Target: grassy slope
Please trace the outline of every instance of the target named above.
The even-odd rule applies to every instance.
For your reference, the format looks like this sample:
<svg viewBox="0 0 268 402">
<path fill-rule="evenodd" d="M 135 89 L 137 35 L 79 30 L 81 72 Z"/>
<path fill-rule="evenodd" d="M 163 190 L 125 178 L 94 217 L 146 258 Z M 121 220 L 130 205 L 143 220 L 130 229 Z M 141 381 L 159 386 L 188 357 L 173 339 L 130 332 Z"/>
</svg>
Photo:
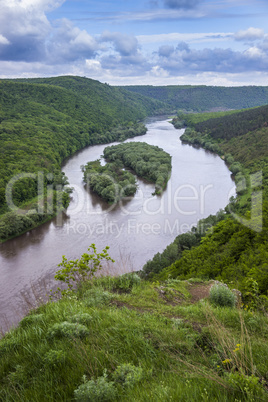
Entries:
<svg viewBox="0 0 268 402">
<path fill-rule="evenodd" d="M 223 87 L 195 86 L 125 86 L 126 89 L 167 103 L 173 108 L 185 110 L 203 111 L 217 108 L 236 109 L 242 109 L 256 106 L 260 106 L 268 103 L 268 87 L 256 87 L 252 86 L 248 87 L 235 87 L 231 88 Z"/>
<path fill-rule="evenodd" d="M 113 374 L 120 365 L 129 363 L 142 369 L 142 377 L 131 386 L 115 384 L 117 395 L 113 398 L 79 399 L 102 401 L 106 400 L 165 401 L 245 401 L 266 400 L 268 346 L 265 340 L 268 334 L 268 319 L 257 312 L 252 313 L 237 309 L 213 307 L 206 300 L 211 283 L 194 281 L 187 282 L 171 280 L 162 284 L 128 279 L 116 278 L 107 277 L 86 283 L 83 287 L 58 301 L 43 305 L 22 320 L 18 328 L 11 331 L 0 342 L 0 400 L 55 401 L 73 401 L 74 392 L 82 383 L 82 376 L 86 376 L 87 380 L 101 377 L 106 369 L 109 382 L 113 380 Z M 67 325 L 73 325 L 76 332 L 67 334 Z M 58 324 L 63 325 L 66 329 L 55 331 Z M 99 387 L 100 392 L 104 390 L 103 382 Z"/>
</svg>

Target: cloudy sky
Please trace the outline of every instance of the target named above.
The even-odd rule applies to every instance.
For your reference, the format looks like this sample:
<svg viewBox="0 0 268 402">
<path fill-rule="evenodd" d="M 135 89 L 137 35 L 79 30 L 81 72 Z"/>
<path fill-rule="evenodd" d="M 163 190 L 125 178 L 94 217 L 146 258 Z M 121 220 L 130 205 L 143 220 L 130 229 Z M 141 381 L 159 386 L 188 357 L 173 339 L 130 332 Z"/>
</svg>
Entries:
<svg viewBox="0 0 268 402">
<path fill-rule="evenodd" d="M 84 76 L 112 84 L 141 84 L 164 85 L 172 84 L 241 85 L 268 85 L 268 0 L 122 0 L 0 0 L 0 78 L 17 77 L 40 77 L 64 75 L 68 74 Z"/>
</svg>

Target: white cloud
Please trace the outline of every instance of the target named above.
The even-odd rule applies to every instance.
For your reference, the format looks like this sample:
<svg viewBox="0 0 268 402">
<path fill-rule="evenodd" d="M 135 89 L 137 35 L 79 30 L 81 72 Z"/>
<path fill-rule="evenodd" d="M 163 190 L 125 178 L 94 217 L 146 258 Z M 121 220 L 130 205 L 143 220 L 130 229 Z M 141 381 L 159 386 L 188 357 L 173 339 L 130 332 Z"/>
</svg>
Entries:
<svg viewBox="0 0 268 402">
<path fill-rule="evenodd" d="M 91 59 L 87 60 L 86 61 L 86 65 L 87 73 L 93 76 L 95 76 L 97 74 L 99 75 L 102 71 L 101 63 L 99 61 L 95 60 L 89 60 Z"/>
<path fill-rule="evenodd" d="M 7 38 L 0 34 L 0 45 L 6 45 L 10 44 L 9 40 Z"/>
<path fill-rule="evenodd" d="M 255 58 L 260 58 L 265 56 L 265 54 L 262 50 L 255 46 L 251 47 L 244 52 L 244 54 L 250 58 L 254 59 Z"/>
<path fill-rule="evenodd" d="M 50 11 L 57 8 L 63 4 L 66 0 L 8 0 L 8 6 L 11 8 L 15 8 L 19 7 L 26 10 L 35 9 L 46 11 Z M 6 0 L 2 0 L 3 2 Z"/>
<path fill-rule="evenodd" d="M 165 78 L 169 76 L 168 72 L 159 66 L 155 66 L 151 69 L 150 73 L 155 77 L 158 77 Z"/>
<path fill-rule="evenodd" d="M 136 54 L 138 49 L 138 42 L 135 36 L 131 35 L 123 34 L 119 32 L 114 32 L 104 31 L 100 37 L 99 40 L 101 42 L 112 42 L 115 50 L 119 52 L 120 54 L 124 56 L 128 56 L 132 54 Z"/>
<path fill-rule="evenodd" d="M 219 41 L 228 39 L 232 37 L 234 33 L 226 33 L 218 32 L 220 33 L 214 32 L 216 33 L 171 33 L 165 34 L 143 35 L 138 35 L 137 38 L 140 44 L 152 44 L 156 43 L 156 44 L 168 42 L 175 42 L 184 41 L 189 43 L 193 43 L 213 41 Z"/>
<path fill-rule="evenodd" d="M 241 30 L 234 34 L 234 39 L 238 41 L 253 41 L 261 39 L 264 37 L 264 32 L 262 29 L 250 27 L 246 30 Z"/>
</svg>

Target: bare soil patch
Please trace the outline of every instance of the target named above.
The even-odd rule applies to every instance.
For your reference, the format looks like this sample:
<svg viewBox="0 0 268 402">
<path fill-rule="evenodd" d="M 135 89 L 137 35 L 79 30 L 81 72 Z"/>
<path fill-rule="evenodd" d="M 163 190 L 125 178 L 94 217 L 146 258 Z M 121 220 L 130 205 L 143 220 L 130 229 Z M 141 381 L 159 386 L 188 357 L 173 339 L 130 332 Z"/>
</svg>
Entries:
<svg viewBox="0 0 268 402">
<path fill-rule="evenodd" d="M 213 282 L 208 282 L 210 283 L 200 284 L 189 284 L 188 291 L 189 291 L 191 295 L 191 299 L 190 302 L 193 303 L 193 304 L 198 302 L 199 300 L 204 299 L 209 297 L 210 288 L 211 288 Z"/>
</svg>

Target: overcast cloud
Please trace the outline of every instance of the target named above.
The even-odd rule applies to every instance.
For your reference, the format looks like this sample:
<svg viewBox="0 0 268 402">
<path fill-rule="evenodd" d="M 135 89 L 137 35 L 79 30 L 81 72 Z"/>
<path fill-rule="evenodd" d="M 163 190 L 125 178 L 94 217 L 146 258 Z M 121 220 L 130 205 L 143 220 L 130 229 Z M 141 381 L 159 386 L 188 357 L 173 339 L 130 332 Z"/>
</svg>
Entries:
<svg viewBox="0 0 268 402">
<path fill-rule="evenodd" d="M 72 74 L 86 76 L 113 84 L 151 83 L 160 85 L 182 83 L 215 84 L 224 85 L 253 84 L 268 85 L 268 35 L 265 22 L 267 18 L 267 2 L 257 1 L 254 8 L 247 0 L 221 2 L 190 0 L 174 0 L 125 2 L 125 10 L 122 2 L 105 2 L 107 10 L 103 11 L 101 1 L 91 9 L 90 4 L 85 8 L 85 3 L 80 1 L 28 0 L 0 0 L 0 77 L 26 77 Z M 169 16 L 165 12 L 172 13 L 173 17 L 163 23 L 159 16 Z M 129 15 L 140 15 L 138 22 L 129 22 Z M 198 20 L 185 20 L 186 15 Z M 149 15 L 153 17 L 149 20 L 145 17 Z M 120 22 L 115 26 L 115 19 Z"/>
</svg>

